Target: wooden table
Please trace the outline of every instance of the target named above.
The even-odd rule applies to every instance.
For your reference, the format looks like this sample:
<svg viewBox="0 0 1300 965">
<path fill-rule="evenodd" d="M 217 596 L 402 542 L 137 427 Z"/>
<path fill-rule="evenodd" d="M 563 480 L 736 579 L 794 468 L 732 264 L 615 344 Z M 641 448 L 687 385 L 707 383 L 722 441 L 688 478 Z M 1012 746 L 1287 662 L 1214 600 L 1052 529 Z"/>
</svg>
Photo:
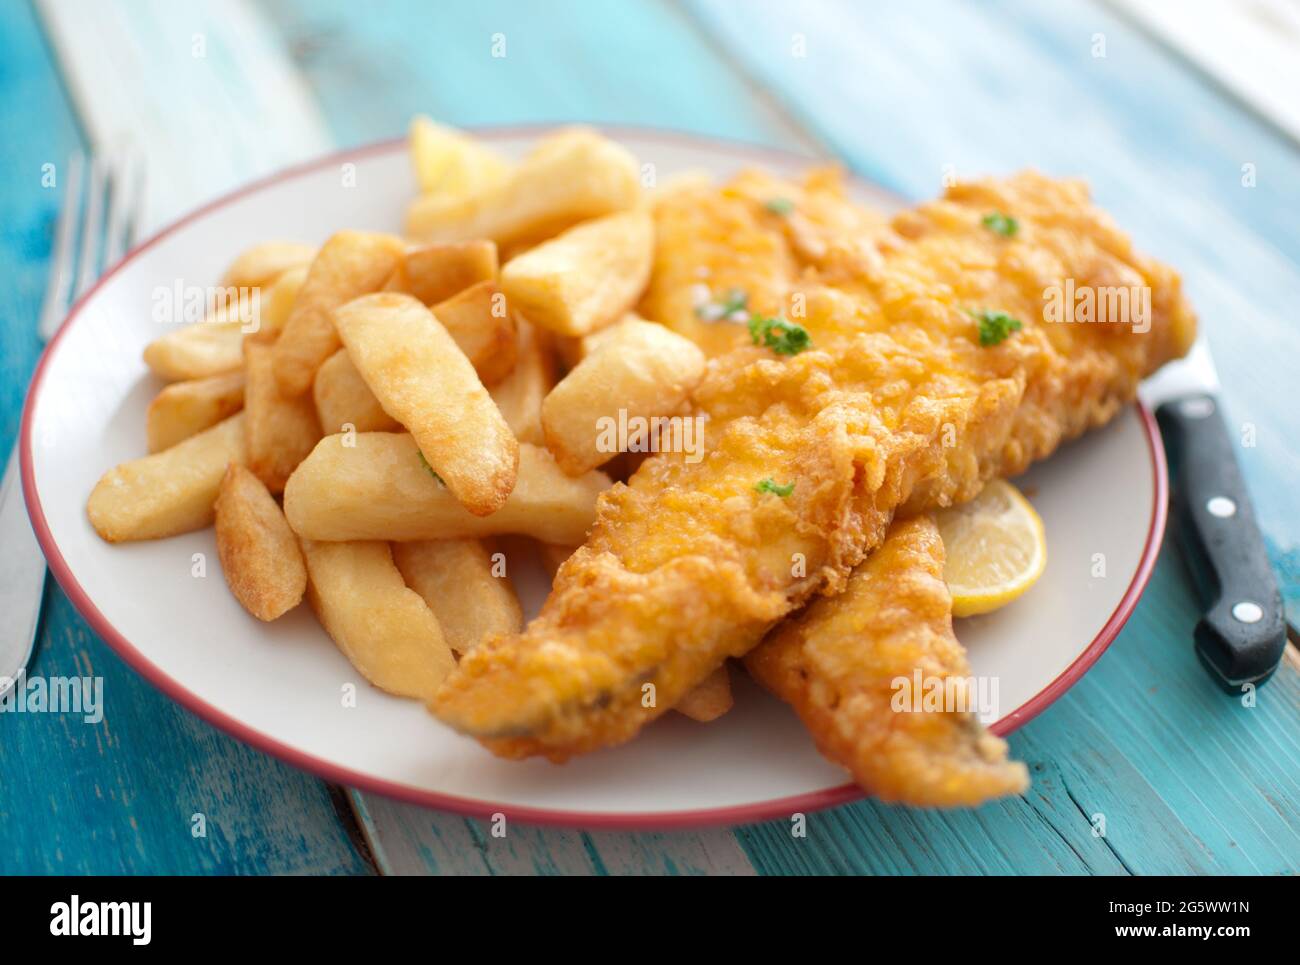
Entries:
<svg viewBox="0 0 1300 965">
<path fill-rule="evenodd" d="M 1294 485 L 1300 474 L 1300 410 L 1294 396 L 1300 340 L 1294 305 L 1300 293 L 1300 153 L 1295 142 L 1125 17 L 1128 2 L 739 3 L 732 0 L 431 4 L 390 0 L 234 0 L 201 4 L 46 0 L 0 4 L 6 70 L 0 76 L 0 338 L 0 443 L 11 444 L 38 343 L 34 334 L 59 197 L 40 187 L 41 165 L 129 132 L 149 153 L 153 226 L 246 179 L 333 148 L 400 134 L 415 111 L 461 126 L 579 120 L 677 128 L 837 156 L 863 175 L 912 198 L 934 195 L 944 173 L 1004 172 L 1027 166 L 1088 178 L 1100 202 L 1150 251 L 1181 268 L 1220 365 L 1230 423 L 1253 426 L 1258 445 L 1240 450 L 1293 620 L 1300 605 L 1300 523 Z M 1121 636 L 1079 686 L 1011 739 L 1014 753 L 1030 764 L 1034 787 L 1023 797 L 953 814 L 860 803 L 810 816 L 807 838 L 792 838 L 787 822 L 663 835 L 516 828 L 495 840 L 481 823 L 330 786 L 234 742 L 153 691 L 110 652 L 51 585 L 35 674 L 102 674 L 107 702 L 103 723 L 87 727 L 50 714 L 0 716 L 0 871 L 82 873 L 1014 873 L 1295 873 L 1300 867 L 1300 675 L 1292 657 L 1250 708 L 1216 690 L 1194 659 L 1189 635 L 1196 615 L 1179 558 L 1167 549 L 1137 611 Z M 193 836 L 193 815 L 205 815 L 207 836 Z"/>
</svg>

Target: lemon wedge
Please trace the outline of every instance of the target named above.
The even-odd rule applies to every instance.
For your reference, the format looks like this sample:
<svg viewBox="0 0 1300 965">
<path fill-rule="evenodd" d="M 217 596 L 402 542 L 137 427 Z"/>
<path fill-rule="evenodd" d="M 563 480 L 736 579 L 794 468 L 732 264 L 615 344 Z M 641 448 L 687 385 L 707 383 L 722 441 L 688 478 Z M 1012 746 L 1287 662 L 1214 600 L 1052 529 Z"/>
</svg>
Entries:
<svg viewBox="0 0 1300 965">
<path fill-rule="evenodd" d="M 1047 555 L 1044 527 L 1041 518 L 1021 492 L 1009 482 L 995 480 L 987 485 L 977 498 L 965 504 L 940 511 L 936 518 L 946 551 L 945 578 L 953 598 L 952 615 L 962 617 L 986 613 L 999 608 L 1021 596 L 1039 579 L 1045 568 Z"/>
<path fill-rule="evenodd" d="M 412 121 L 409 132 L 409 144 L 412 160 L 422 192 L 458 198 L 473 195 L 504 181 L 509 171 L 507 162 L 485 145 L 471 136 L 435 122 L 425 116 L 418 116 Z"/>
</svg>

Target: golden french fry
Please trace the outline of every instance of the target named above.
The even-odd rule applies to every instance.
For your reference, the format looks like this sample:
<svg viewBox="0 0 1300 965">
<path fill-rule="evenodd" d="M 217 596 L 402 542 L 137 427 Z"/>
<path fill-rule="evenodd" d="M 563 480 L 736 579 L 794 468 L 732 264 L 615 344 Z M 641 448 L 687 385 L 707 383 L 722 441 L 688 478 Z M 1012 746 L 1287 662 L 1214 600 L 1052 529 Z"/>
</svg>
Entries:
<svg viewBox="0 0 1300 965">
<path fill-rule="evenodd" d="M 189 437 L 222 421 L 242 409 L 244 396 L 244 376 L 241 370 L 204 378 L 172 383 L 164 388 L 151 402 L 146 413 L 147 452 L 154 453 L 167 449 Z"/>
<path fill-rule="evenodd" d="M 249 341 L 244 344 L 247 466 L 273 493 L 280 493 L 293 470 L 310 452 L 322 435 L 313 401 L 310 397 L 287 397 L 282 393 L 273 371 L 274 344 Z"/>
<path fill-rule="evenodd" d="M 167 450 L 121 464 L 108 472 L 98 481 L 87 502 L 87 515 L 99 535 L 108 542 L 117 542 L 161 538 L 200 529 L 213 522 L 213 505 L 228 463 L 245 461 L 244 413 L 239 413 Z"/>
<path fill-rule="evenodd" d="M 541 420 L 542 402 L 555 384 L 556 376 L 550 335 L 517 318 L 517 359 L 511 372 L 491 389 L 492 396 L 512 432 L 520 442 L 543 445 L 545 440 Z"/>
<path fill-rule="evenodd" d="M 299 466 L 285 487 L 284 508 L 292 529 L 302 537 L 319 540 L 379 539 L 397 541 L 465 538 L 514 533 L 531 536 L 545 542 L 573 545 L 582 542 L 594 519 L 596 496 L 610 485 L 609 478 L 596 470 L 576 478 L 564 475 L 546 450 L 526 444 L 520 446 L 519 472 L 515 488 L 501 508 L 489 516 L 477 517 L 468 512 L 422 462 L 419 449 L 407 433 L 358 433 L 347 446 L 348 436 L 327 436 Z"/>
<path fill-rule="evenodd" d="M 480 541 L 471 539 L 395 542 L 392 547 L 393 558 L 407 585 L 418 593 L 436 616 L 448 645 L 457 653 L 464 653 L 491 635 L 520 632 L 523 625 L 522 612 L 512 584 L 506 572 L 504 556 L 492 551 Z"/>
<path fill-rule="evenodd" d="M 313 394 L 319 423 L 326 434 L 342 432 L 349 426 L 356 432 L 400 430 L 400 424 L 386 413 L 353 363 L 345 347 L 341 348 L 318 369 L 313 386 Z"/>
<path fill-rule="evenodd" d="M 679 713 L 698 722 L 710 722 L 727 713 L 733 707 L 733 698 L 729 680 L 728 668 L 725 663 L 708 677 L 681 698 L 674 709 Z"/>
<path fill-rule="evenodd" d="M 474 367 L 484 385 L 497 384 L 513 370 L 517 360 L 516 327 L 513 316 L 506 309 L 506 301 L 493 281 L 483 281 L 463 290 L 456 295 L 433 306 L 433 312 Z"/>
<path fill-rule="evenodd" d="M 637 302 L 649 278 L 654 252 L 653 219 L 646 209 L 617 213 L 580 224 L 508 261 L 501 270 L 501 287 L 512 309 L 521 313 L 531 323 L 562 335 L 583 335 L 616 321 Z"/>
<path fill-rule="evenodd" d="M 279 506 L 261 481 L 244 467 L 232 462 L 223 477 L 215 504 L 215 532 L 219 557 L 225 578 L 234 596 L 249 613 L 260 620 L 272 621 L 299 604 L 304 594 L 307 580 L 305 565 L 297 539 L 289 527 Z"/>
<path fill-rule="evenodd" d="M 242 253 L 227 269 L 221 281 L 222 287 L 251 288 L 266 286 L 287 271 L 310 263 L 317 251 L 314 245 L 292 242 L 273 241 L 256 245 Z"/>
<path fill-rule="evenodd" d="M 354 300 L 334 311 L 335 325 L 355 365 L 387 413 L 397 419 L 414 437 L 424 457 L 469 512 L 483 517 L 500 509 L 514 485 L 518 461 L 518 443 L 468 359 L 429 309 L 409 295 L 382 292 Z"/>
<path fill-rule="evenodd" d="M 146 346 L 143 355 L 145 363 L 155 375 L 169 382 L 199 379 L 238 370 L 242 365 L 241 349 L 245 332 L 252 329 L 251 323 L 236 321 L 211 320 L 185 326 L 168 333 Z"/>
<path fill-rule="evenodd" d="M 305 282 L 309 269 L 306 264 L 288 270 L 275 279 L 269 286 L 262 289 L 260 312 L 256 330 L 247 332 L 245 338 L 258 341 L 273 342 L 277 339 Z"/>
<path fill-rule="evenodd" d="M 581 128 L 564 131 L 543 140 L 503 181 L 463 196 L 428 194 L 416 200 L 407 213 L 407 235 L 426 241 L 448 241 L 489 238 L 502 246 L 540 240 L 581 221 L 636 207 L 642 199 L 636 160 L 627 150 L 592 131 Z"/>
<path fill-rule="evenodd" d="M 310 390 L 316 369 L 341 346 L 330 315 L 333 309 L 359 296 L 380 290 L 398 265 L 404 252 L 404 242 L 393 236 L 367 232 L 343 231 L 334 235 L 322 246 L 311 266 L 275 344 L 274 373 L 283 393 L 293 398 Z"/>
<path fill-rule="evenodd" d="M 406 586 L 385 542 L 317 542 L 302 540 L 309 578 L 309 598 L 322 625 L 355 668 L 376 687 L 397 695 L 428 700 L 456 663 L 433 613 L 417 593 Z"/>
<path fill-rule="evenodd" d="M 542 422 L 547 446 L 565 471 L 575 476 L 607 461 L 628 442 L 630 433 L 644 437 L 656 418 L 672 417 L 704 374 L 707 359 L 694 343 L 655 323 L 628 319 L 600 338 L 594 350 L 548 393 L 542 405 Z M 688 437 L 684 430 L 676 439 L 684 444 Z"/>
<path fill-rule="evenodd" d="M 409 130 L 409 143 L 412 161 L 421 192 L 446 196 L 466 196 L 493 186 L 506 178 L 510 167 L 505 160 L 470 135 L 437 123 L 424 116 L 417 116 L 412 120 Z"/>
<path fill-rule="evenodd" d="M 497 246 L 489 240 L 478 239 L 461 242 L 434 243 L 410 249 L 384 286 L 384 290 L 406 293 L 431 306 L 448 299 L 471 286 L 484 282 L 495 282 L 498 274 Z"/>
<path fill-rule="evenodd" d="M 613 331 L 617 330 L 622 323 L 628 321 L 646 321 L 634 311 L 630 311 L 613 323 L 582 336 L 559 336 L 555 338 L 556 352 L 567 371 L 572 370 L 585 358 L 593 352 L 598 344 Z"/>
</svg>

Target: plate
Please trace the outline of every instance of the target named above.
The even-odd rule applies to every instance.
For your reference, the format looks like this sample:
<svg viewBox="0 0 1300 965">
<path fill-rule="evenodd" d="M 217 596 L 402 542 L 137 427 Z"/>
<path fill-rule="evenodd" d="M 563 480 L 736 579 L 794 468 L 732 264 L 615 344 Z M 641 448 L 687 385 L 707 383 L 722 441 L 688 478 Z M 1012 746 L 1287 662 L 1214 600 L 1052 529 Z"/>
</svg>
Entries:
<svg viewBox="0 0 1300 965">
<path fill-rule="evenodd" d="M 791 711 L 733 671 L 737 707 L 719 721 L 703 726 L 670 713 L 632 743 L 557 766 L 541 761 L 505 762 L 439 724 L 419 703 L 387 696 L 361 681 L 305 607 L 268 626 L 244 613 L 225 587 L 210 530 L 159 541 L 111 546 L 99 540 L 84 515 L 86 496 L 107 468 L 144 453 L 145 407 L 160 387 L 141 361 L 142 348 L 166 329 L 150 313 L 159 289 L 214 283 L 232 256 L 253 242 L 278 238 L 320 241 L 339 228 L 397 231 L 415 187 L 402 142 L 394 141 L 336 155 L 267 178 L 196 211 L 137 248 L 78 303 L 37 367 L 23 418 L 20 441 L 24 490 L 36 533 L 55 576 L 88 624 L 131 666 L 173 699 L 238 739 L 334 782 L 433 807 L 474 815 L 589 828 L 658 828 L 741 823 L 811 811 L 862 796 L 839 769 L 823 760 Z M 1163 531 L 1167 483 L 1159 434 L 1149 413 L 1134 405 L 1106 428 L 1072 444 L 1019 480 L 1046 522 L 1050 561 L 1040 583 L 1015 606 L 958 625 L 976 675 L 997 681 L 996 733 L 1007 734 L 1043 710 L 1082 676 L 1119 632 L 1151 574 Z M 809 159 L 770 150 L 660 131 L 614 128 L 605 131 L 633 151 L 658 179 L 690 169 L 721 176 L 755 163 L 789 174 L 806 167 Z M 518 155 L 537 138 L 540 128 L 482 131 L 504 153 Z M 540 574 L 519 561 L 514 573 L 526 611 L 535 611 L 545 591 Z M 854 189 L 881 206 L 898 206 L 886 193 L 859 182 Z"/>
</svg>

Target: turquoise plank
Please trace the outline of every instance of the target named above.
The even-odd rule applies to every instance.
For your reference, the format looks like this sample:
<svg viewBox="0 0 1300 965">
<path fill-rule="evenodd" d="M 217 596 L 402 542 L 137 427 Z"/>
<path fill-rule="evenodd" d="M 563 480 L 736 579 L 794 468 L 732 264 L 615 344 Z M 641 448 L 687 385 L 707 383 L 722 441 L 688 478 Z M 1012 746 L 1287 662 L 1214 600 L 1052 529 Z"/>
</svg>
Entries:
<svg viewBox="0 0 1300 965">
<path fill-rule="evenodd" d="M 656 125 L 741 139 L 774 142 L 791 139 L 793 132 L 731 69 L 675 5 L 643 0 L 613 4 L 590 0 L 558 0 L 542 4 L 513 0 L 480 0 L 472 4 L 431 4 L 414 0 L 380 0 L 366 5 L 365 14 L 343 0 L 295 1 L 267 5 L 288 47 L 316 92 L 338 141 L 348 145 L 404 132 L 412 114 L 424 112 L 453 125 L 479 125 L 577 121 Z"/>
<path fill-rule="evenodd" d="M 92 724 L 75 715 L 4 713 L 0 721 L 0 873 L 366 873 L 368 865 L 353 847 L 325 785 L 213 730 L 159 694 L 124 665 L 89 630 L 51 580 L 38 656 L 31 673 L 43 676 L 95 676 L 103 680 L 103 720 Z M 28 3 L 0 3 L 0 118 L 9 135 L 0 144 L 0 281 L 0 441 L 7 452 L 15 436 L 22 397 L 39 349 L 35 326 L 44 286 L 60 192 L 41 187 L 42 164 L 60 164 L 82 142 L 48 51 Z M 206 836 L 195 837 L 196 813 L 204 816 Z"/>
</svg>

